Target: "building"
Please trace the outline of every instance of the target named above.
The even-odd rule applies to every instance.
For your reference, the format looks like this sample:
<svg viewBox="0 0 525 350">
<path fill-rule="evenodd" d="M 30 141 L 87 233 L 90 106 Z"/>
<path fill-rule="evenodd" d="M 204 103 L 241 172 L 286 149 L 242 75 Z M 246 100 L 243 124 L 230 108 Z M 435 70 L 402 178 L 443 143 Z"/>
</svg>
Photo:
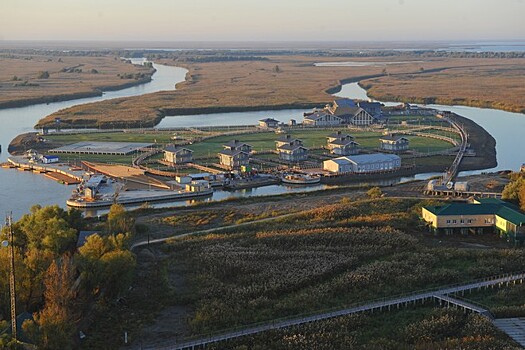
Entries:
<svg viewBox="0 0 525 350">
<path fill-rule="evenodd" d="M 303 146 L 303 142 L 299 139 L 294 138 L 288 134 L 280 137 L 276 142 L 276 149 L 279 155 L 279 159 L 289 162 L 299 162 L 304 161 L 308 159 L 308 149 Z"/>
<path fill-rule="evenodd" d="M 293 146 L 298 145 L 302 146 L 303 144 L 301 140 L 299 139 L 293 138 L 291 135 L 287 134 L 280 137 L 275 141 L 276 143 L 276 149 L 278 150 L 281 146 L 286 145 L 288 145 Z"/>
<path fill-rule="evenodd" d="M 359 153 L 359 144 L 353 140 L 352 136 L 347 134 L 343 134 L 340 130 L 335 133 L 331 134 L 327 137 L 327 147 L 333 155 L 334 154 L 343 156 L 348 155 L 354 155 Z"/>
<path fill-rule="evenodd" d="M 233 140 L 225 144 L 223 144 L 224 149 L 230 150 L 233 151 L 237 150 L 242 151 L 246 153 L 250 153 L 252 149 L 252 146 L 246 143 L 242 142 L 238 140 Z"/>
<path fill-rule="evenodd" d="M 377 153 L 375 154 L 371 154 L 351 156 L 341 157 L 329 160 L 323 162 L 323 169 L 333 173 L 371 173 L 386 172 L 398 170 L 401 166 L 401 159 L 398 155 Z"/>
<path fill-rule="evenodd" d="M 525 240 L 525 215 L 515 205 L 495 198 L 489 199 L 478 199 L 471 203 L 452 203 L 439 206 L 428 206 L 422 208 L 422 218 L 427 224 L 429 230 L 435 233 L 456 234 L 454 233 L 467 234 L 498 233 L 502 237 L 517 244 L 522 245 Z"/>
<path fill-rule="evenodd" d="M 168 145 L 164 150 L 164 160 L 171 163 L 176 164 L 181 164 L 188 163 L 193 161 L 193 151 L 189 149 L 181 147 L 177 147 L 172 145 Z"/>
<path fill-rule="evenodd" d="M 57 156 L 47 155 L 43 155 L 41 158 L 42 162 L 45 164 L 58 163 L 59 161 L 59 157 Z"/>
<path fill-rule="evenodd" d="M 241 150 L 225 149 L 218 153 L 219 157 L 219 164 L 224 167 L 230 170 L 237 170 L 244 166 L 249 165 L 250 154 Z"/>
<path fill-rule="evenodd" d="M 277 149 L 279 155 L 279 159 L 289 162 L 297 162 L 306 161 L 308 158 L 308 149 L 301 145 L 283 145 Z"/>
<path fill-rule="evenodd" d="M 268 118 L 260 120 L 259 121 L 259 127 L 264 128 L 277 128 L 279 124 L 279 121 L 272 118 Z"/>
<path fill-rule="evenodd" d="M 317 111 L 310 114 L 305 115 L 303 120 L 303 124 L 307 126 L 334 126 L 342 124 L 343 119 L 339 117 L 329 113 L 322 111 Z"/>
<path fill-rule="evenodd" d="M 348 99 L 339 99 L 334 101 L 332 105 L 326 106 L 325 110 L 331 114 L 342 119 L 342 124 L 349 124 L 357 126 L 368 126 L 378 121 L 374 116 L 358 105 L 354 100 Z"/>
<path fill-rule="evenodd" d="M 338 131 L 327 136 L 327 139 L 328 143 L 329 143 L 336 140 L 345 139 L 353 140 L 354 139 L 353 136 L 352 136 L 348 134 L 343 134 L 341 130 Z"/>
<path fill-rule="evenodd" d="M 373 117 L 378 120 L 382 118 L 382 104 L 378 102 L 362 101 L 358 101 L 356 105 L 363 109 Z"/>
<path fill-rule="evenodd" d="M 327 147 L 330 151 L 330 153 L 343 156 L 350 155 L 355 155 L 359 153 L 359 143 L 356 142 L 350 139 L 342 139 L 338 140 L 335 140 L 331 142 L 328 142 Z"/>
<path fill-rule="evenodd" d="M 394 153 L 407 151 L 409 147 L 409 141 L 407 138 L 400 136 L 388 135 L 380 138 L 380 149 L 385 151 L 394 152 Z"/>
</svg>

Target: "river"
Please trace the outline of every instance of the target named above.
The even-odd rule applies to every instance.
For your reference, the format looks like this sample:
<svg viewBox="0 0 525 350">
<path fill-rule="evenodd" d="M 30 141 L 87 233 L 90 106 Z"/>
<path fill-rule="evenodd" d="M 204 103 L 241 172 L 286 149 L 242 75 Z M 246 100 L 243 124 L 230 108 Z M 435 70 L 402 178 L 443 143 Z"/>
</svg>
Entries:
<svg viewBox="0 0 525 350">
<path fill-rule="evenodd" d="M 174 89 L 176 83 L 184 81 L 186 70 L 181 68 L 158 65 L 154 65 L 157 70 L 151 82 L 118 91 L 107 92 L 103 96 L 49 104 L 42 104 L 18 108 L 0 110 L 0 120 L 4 122 L 0 132 L 0 141 L 4 151 L 0 156 L 2 162 L 7 158 L 7 145 L 17 135 L 24 132 L 33 131 L 33 126 L 39 119 L 60 109 L 83 103 L 100 101 L 105 99 L 138 95 L 164 90 Z M 37 203 L 43 205 L 57 204 L 63 207 L 73 188 L 59 184 L 40 175 L 20 171 L 0 169 L 0 215 L 11 210 L 16 219 L 27 212 L 32 205 Z M 521 135 L 525 127 L 525 115 L 496 110 L 457 106 L 432 105 L 433 108 L 453 111 L 475 121 L 493 135 L 497 141 L 497 152 L 498 166 L 492 170 L 510 169 L 517 170 L 525 159 L 519 152 L 525 148 L 525 139 Z M 199 115 L 187 115 L 164 118 L 157 127 L 172 127 L 236 125 L 256 124 L 259 119 L 271 117 L 286 123 L 290 119 L 302 121 L 302 114 L 308 110 L 293 109 L 295 110 L 275 110 L 251 112 L 222 113 Z M 218 190 L 213 193 L 212 201 L 234 197 L 267 195 L 322 189 L 329 186 L 319 185 L 306 188 L 274 185 L 255 189 L 232 192 Z M 345 85 L 335 96 L 362 99 L 367 99 L 366 91 L 353 82 Z M 188 205 L 188 201 L 175 203 L 156 204 L 155 206 L 167 206 Z M 419 174 L 412 178 L 423 179 L 436 174 Z M 389 181 L 397 182 L 412 179 L 410 178 L 400 178 Z M 98 212 L 91 212 L 95 216 Z"/>
<path fill-rule="evenodd" d="M 84 103 L 94 102 L 114 98 L 140 95 L 165 90 L 175 90 L 175 84 L 184 81 L 187 71 L 183 68 L 160 65 L 153 65 L 157 71 L 153 76 L 151 82 L 116 91 L 105 92 L 102 96 L 45 104 L 38 104 L 25 107 L 5 109 L 0 110 L 0 120 L 2 124 L 0 131 L 0 142 L 2 149 L 0 156 L 0 162 L 5 162 L 8 156 L 7 147 L 13 138 L 22 133 L 34 131 L 33 127 L 39 119 L 61 109 Z M 70 195 L 73 188 L 60 184 L 41 175 L 9 169 L 0 169 L 0 218 L 12 210 L 14 218 L 18 218 L 29 210 L 33 204 L 49 205 L 54 204 L 65 205 L 65 201 Z M 132 62 L 138 64 L 142 63 L 144 59 L 139 59 Z"/>
</svg>

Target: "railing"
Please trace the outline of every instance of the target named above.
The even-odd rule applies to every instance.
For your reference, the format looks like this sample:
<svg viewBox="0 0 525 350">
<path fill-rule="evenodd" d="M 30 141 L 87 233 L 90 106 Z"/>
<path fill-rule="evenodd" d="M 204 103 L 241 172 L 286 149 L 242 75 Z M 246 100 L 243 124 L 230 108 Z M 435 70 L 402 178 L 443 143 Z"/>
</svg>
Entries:
<svg viewBox="0 0 525 350">
<path fill-rule="evenodd" d="M 197 336 L 187 339 L 182 343 L 160 347 L 159 344 L 149 349 L 171 349 L 180 350 L 197 346 L 202 346 L 207 344 L 262 332 L 274 329 L 278 329 L 325 319 L 347 315 L 362 312 L 405 305 L 422 300 L 432 299 L 437 294 L 445 295 L 489 286 L 498 284 L 507 283 L 519 280 L 522 282 L 525 278 L 525 273 L 521 273 L 500 275 L 476 280 L 466 284 L 462 284 L 458 283 L 444 287 L 430 288 L 423 290 L 407 293 L 400 294 L 394 297 L 385 297 L 363 302 L 353 304 L 345 308 L 334 308 L 314 313 L 308 313 L 275 319 L 270 321 L 256 323 L 245 326 L 234 327 L 205 335 Z"/>
</svg>

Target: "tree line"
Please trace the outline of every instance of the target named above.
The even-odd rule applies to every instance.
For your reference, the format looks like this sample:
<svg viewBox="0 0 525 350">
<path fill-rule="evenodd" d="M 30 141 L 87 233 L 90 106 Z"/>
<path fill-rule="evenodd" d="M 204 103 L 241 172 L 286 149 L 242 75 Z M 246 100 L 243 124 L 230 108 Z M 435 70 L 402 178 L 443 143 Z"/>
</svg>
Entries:
<svg viewBox="0 0 525 350">
<path fill-rule="evenodd" d="M 73 349 L 79 346 L 79 331 L 87 328 L 94 310 L 116 300 L 128 290 L 132 280 L 136 263 L 134 254 L 129 250 L 129 241 L 134 231 L 134 221 L 121 205 L 113 205 L 104 223 L 88 224 L 79 211 L 74 209 L 66 211 L 57 206 L 42 207 L 37 205 L 31 208 L 30 213 L 25 215 L 17 222 L 13 224 L 14 238 L 17 299 L 17 313 L 29 312 L 32 317 L 24 322 L 21 330 L 24 340 L 36 345 L 38 349 Z M 0 249 L 0 333 L 5 329 L 9 329 L 7 318 L 10 313 L 8 249 Z M 18 349 L 22 346 L 11 339 L 9 334 L 4 333 L 0 338 L 0 348 Z M 87 229 L 95 230 L 97 233 L 91 235 L 77 248 L 79 232 Z"/>
</svg>

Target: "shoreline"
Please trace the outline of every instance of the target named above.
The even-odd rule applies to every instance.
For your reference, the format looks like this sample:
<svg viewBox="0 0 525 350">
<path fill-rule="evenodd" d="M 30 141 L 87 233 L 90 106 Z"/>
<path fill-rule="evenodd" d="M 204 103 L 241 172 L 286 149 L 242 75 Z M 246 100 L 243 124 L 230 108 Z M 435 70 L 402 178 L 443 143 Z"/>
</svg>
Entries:
<svg viewBox="0 0 525 350">
<path fill-rule="evenodd" d="M 6 109 L 26 107 L 41 104 L 47 104 L 74 100 L 79 99 L 102 96 L 106 91 L 116 91 L 151 82 L 152 81 L 152 77 L 155 72 L 154 70 L 149 76 L 149 77 L 132 81 L 117 85 L 98 87 L 90 91 L 80 92 L 65 94 L 29 98 L 18 100 L 13 100 L 0 102 L 0 109 Z"/>
</svg>

